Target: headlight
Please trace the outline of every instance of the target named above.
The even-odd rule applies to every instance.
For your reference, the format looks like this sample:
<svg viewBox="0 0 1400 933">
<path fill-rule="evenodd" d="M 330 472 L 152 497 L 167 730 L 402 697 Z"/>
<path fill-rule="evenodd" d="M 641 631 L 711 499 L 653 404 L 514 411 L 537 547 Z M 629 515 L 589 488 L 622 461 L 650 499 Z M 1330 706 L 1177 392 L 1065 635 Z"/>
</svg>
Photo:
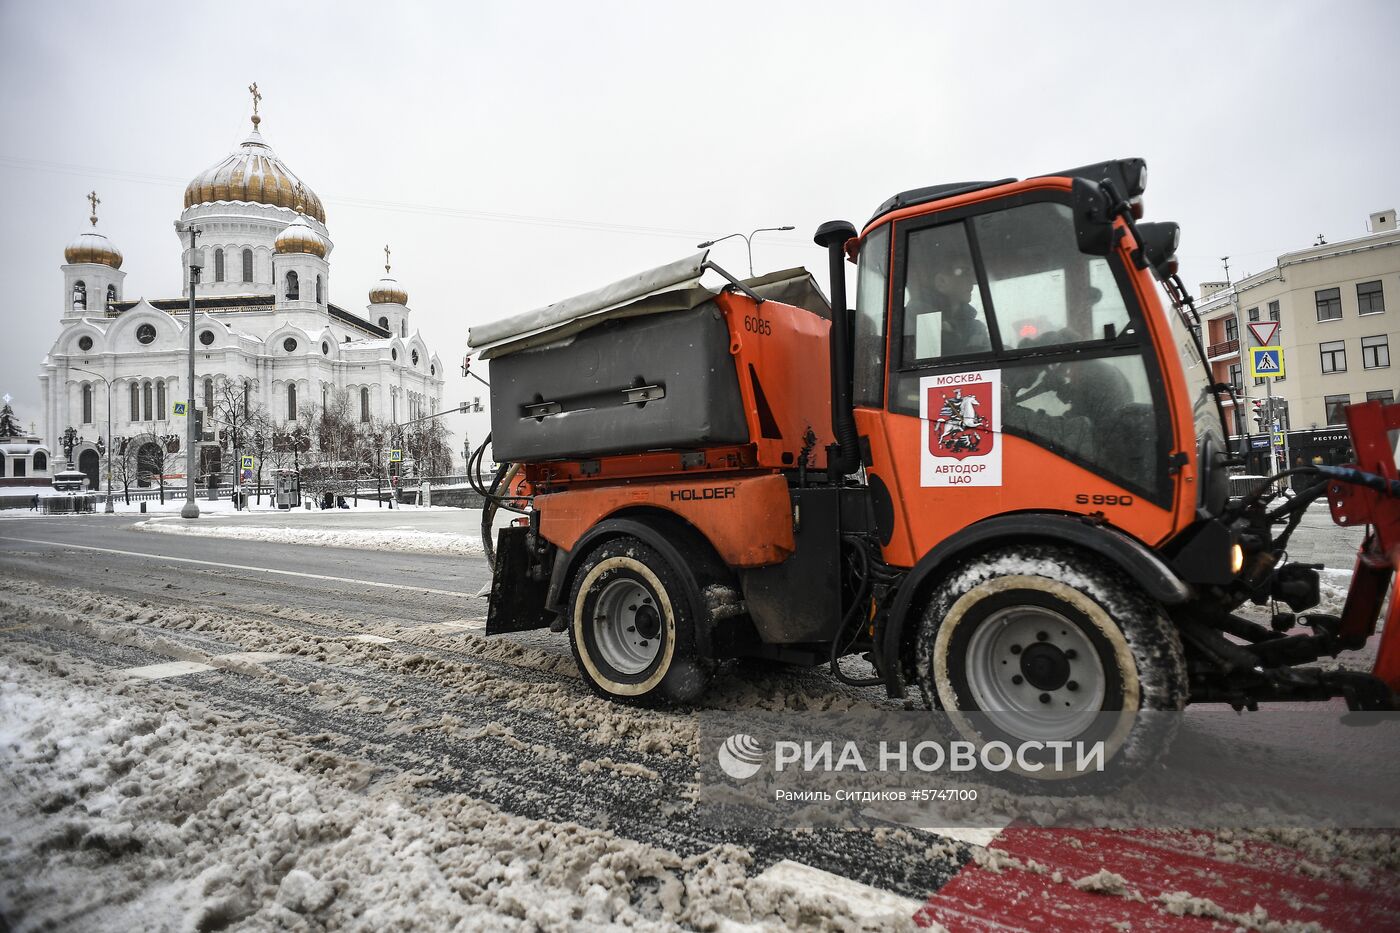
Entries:
<svg viewBox="0 0 1400 933">
<path fill-rule="evenodd" d="M 1231 570 L 1232 574 L 1239 574 L 1242 570 L 1244 566 L 1244 548 L 1238 543 L 1234 543 L 1231 548 Z"/>
</svg>

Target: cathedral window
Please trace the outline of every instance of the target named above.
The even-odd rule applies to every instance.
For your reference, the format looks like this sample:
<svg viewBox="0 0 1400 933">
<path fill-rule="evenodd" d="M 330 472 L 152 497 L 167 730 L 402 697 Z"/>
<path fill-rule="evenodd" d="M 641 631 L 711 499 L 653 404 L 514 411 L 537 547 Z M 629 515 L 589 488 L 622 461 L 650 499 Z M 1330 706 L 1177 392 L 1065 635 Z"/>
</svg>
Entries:
<svg viewBox="0 0 1400 933">
<path fill-rule="evenodd" d="M 315 299 L 317 304 L 319 305 L 323 303 L 323 283 L 321 275 L 317 275 L 315 285 Z"/>
<path fill-rule="evenodd" d="M 46 453 L 42 451 L 36 451 L 33 460 L 34 470 L 37 472 L 42 471 L 46 471 L 48 467 Z"/>
<path fill-rule="evenodd" d="M 388 331 L 389 329 L 389 322 L 387 316 L 381 316 L 379 319 L 378 324 L 381 329 Z"/>
<path fill-rule="evenodd" d="M 86 292 L 86 286 L 84 281 L 78 280 L 74 285 L 72 299 L 72 307 L 75 309 L 86 309 L 87 305 Z"/>
<path fill-rule="evenodd" d="M 114 303 L 118 300 L 116 288 L 115 284 L 109 284 L 106 293 L 106 300 L 108 304 Z"/>
<path fill-rule="evenodd" d="M 199 338 L 200 343 L 205 346 L 209 346 L 214 342 L 215 336 L 213 332 L 209 330 L 205 330 L 200 333 Z"/>
<path fill-rule="evenodd" d="M 214 384 L 212 378 L 205 378 L 203 386 L 204 398 L 204 408 L 207 414 L 212 415 L 214 407 Z"/>
<path fill-rule="evenodd" d="M 163 420 L 166 409 L 166 384 L 164 380 L 161 380 L 156 383 L 156 395 L 157 399 L 156 406 L 156 411 L 159 418 Z"/>
<path fill-rule="evenodd" d="M 251 384 L 247 379 L 243 383 L 242 415 L 246 418 L 250 407 Z"/>
<path fill-rule="evenodd" d="M 217 248 L 214 252 L 214 282 L 222 282 L 224 279 L 224 251 Z"/>
<path fill-rule="evenodd" d="M 130 386 L 130 421 L 135 422 L 140 420 L 140 388 L 137 382 L 132 382 Z"/>
<path fill-rule="evenodd" d="M 301 287 L 297 282 L 297 274 L 294 272 L 287 272 L 287 301 L 295 301 L 301 297 Z"/>
<path fill-rule="evenodd" d="M 79 338 L 78 345 L 79 349 L 84 352 L 90 351 L 93 345 L 92 337 L 85 335 Z"/>
<path fill-rule="evenodd" d="M 250 284 L 253 280 L 253 253 L 251 249 L 244 249 L 242 253 L 242 281 Z"/>
<path fill-rule="evenodd" d="M 136 332 L 136 338 L 142 345 L 147 345 L 153 342 L 156 336 L 156 331 L 152 324 L 146 323 L 139 326 Z"/>
<path fill-rule="evenodd" d="M 406 320 L 401 321 L 400 328 L 401 337 L 406 339 L 407 335 L 407 331 Z"/>
<path fill-rule="evenodd" d="M 290 421 L 295 420 L 297 416 L 297 394 L 295 384 L 288 385 L 287 400 L 287 419 Z"/>
<path fill-rule="evenodd" d="M 148 421 L 153 420 L 152 410 L 153 406 L 153 397 L 152 384 L 148 381 L 142 384 L 143 420 Z"/>
<path fill-rule="evenodd" d="M 360 388 L 360 403 L 361 411 L 360 418 L 361 422 L 368 422 L 370 419 L 370 393 L 367 387 Z"/>
<path fill-rule="evenodd" d="M 82 388 L 82 424 L 93 424 L 93 388 L 91 384 L 84 384 Z"/>
<path fill-rule="evenodd" d="M 419 354 L 416 349 L 412 351 L 411 357 L 412 365 L 416 367 L 419 362 Z"/>
<path fill-rule="evenodd" d="M 298 344 L 295 338 L 289 337 L 283 341 L 284 350 L 288 353 L 292 353 L 296 351 Z"/>
</svg>

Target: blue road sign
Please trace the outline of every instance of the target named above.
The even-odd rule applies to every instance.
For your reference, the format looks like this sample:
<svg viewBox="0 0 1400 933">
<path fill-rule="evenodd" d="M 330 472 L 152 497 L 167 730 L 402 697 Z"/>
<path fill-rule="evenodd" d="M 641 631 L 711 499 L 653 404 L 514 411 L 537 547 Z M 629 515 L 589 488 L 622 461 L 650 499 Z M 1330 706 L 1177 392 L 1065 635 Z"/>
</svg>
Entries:
<svg viewBox="0 0 1400 933">
<path fill-rule="evenodd" d="M 1250 369 L 1252 378 L 1283 377 L 1285 373 L 1282 346 L 1263 346 L 1250 348 Z"/>
</svg>

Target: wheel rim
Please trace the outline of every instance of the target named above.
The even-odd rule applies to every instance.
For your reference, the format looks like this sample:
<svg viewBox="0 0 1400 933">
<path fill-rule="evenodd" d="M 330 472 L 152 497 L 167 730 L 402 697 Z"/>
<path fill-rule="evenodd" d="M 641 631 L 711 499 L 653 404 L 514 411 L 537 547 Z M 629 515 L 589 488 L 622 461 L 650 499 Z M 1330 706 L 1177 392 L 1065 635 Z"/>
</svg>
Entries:
<svg viewBox="0 0 1400 933">
<path fill-rule="evenodd" d="M 1107 693 L 1104 667 L 1094 643 L 1080 627 L 1058 612 L 1039 606 L 1018 606 L 1002 609 L 988 616 L 971 636 L 966 651 L 967 684 L 979 711 L 997 728 L 1021 739 L 1051 740 L 1079 734 L 1092 726 Z"/>
<path fill-rule="evenodd" d="M 634 675 L 646 670 L 657 658 L 662 646 L 662 621 L 660 612 L 653 597 L 647 588 L 637 581 L 623 578 L 609 581 L 598 595 L 594 617 L 594 640 L 601 660 L 620 673 Z"/>
</svg>

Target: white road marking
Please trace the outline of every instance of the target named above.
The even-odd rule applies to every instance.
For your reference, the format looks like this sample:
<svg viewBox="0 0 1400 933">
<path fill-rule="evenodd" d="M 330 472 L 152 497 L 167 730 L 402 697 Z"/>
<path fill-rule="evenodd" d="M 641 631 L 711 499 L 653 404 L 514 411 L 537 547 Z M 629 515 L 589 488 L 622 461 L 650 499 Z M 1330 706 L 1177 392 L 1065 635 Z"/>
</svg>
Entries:
<svg viewBox="0 0 1400 933">
<path fill-rule="evenodd" d="M 477 631 L 484 631 L 486 624 L 485 619 L 464 619 L 462 620 L 456 620 L 446 621 L 440 624 L 446 627 Z"/>
<path fill-rule="evenodd" d="M 171 556 L 34 539 L 12 538 L 6 540 L 52 546 L 59 548 L 85 550 L 172 562 L 187 563 L 229 569 L 243 570 L 375 587 L 463 598 L 476 598 L 489 591 L 489 583 L 478 594 L 473 594 L 392 583 L 387 583 L 278 569 L 222 563 L 204 560 Z"/>
<path fill-rule="evenodd" d="M 854 917 L 862 919 L 875 918 L 887 918 L 892 922 L 909 920 L 924 906 L 922 902 L 890 893 L 832 873 L 789 860 L 783 860 L 776 863 L 754 878 L 753 883 L 797 896 L 803 900 L 827 901 L 836 900 L 847 906 Z"/>
<path fill-rule="evenodd" d="M 293 656 L 288 654 L 268 652 L 258 652 L 238 652 L 216 656 L 215 660 L 238 662 L 256 664 L 263 664 L 288 658 Z"/>
<path fill-rule="evenodd" d="M 151 680 L 160 679 L 210 671 L 216 669 L 211 665 L 187 661 L 176 661 L 165 663 L 118 670 L 117 673 Z"/>
<path fill-rule="evenodd" d="M 353 640 L 374 644 L 384 644 L 395 643 L 395 639 L 380 636 L 371 634 L 362 634 L 353 636 Z"/>
<path fill-rule="evenodd" d="M 917 827 L 923 831 L 982 847 L 990 845 L 996 838 L 1004 827 Z"/>
</svg>

